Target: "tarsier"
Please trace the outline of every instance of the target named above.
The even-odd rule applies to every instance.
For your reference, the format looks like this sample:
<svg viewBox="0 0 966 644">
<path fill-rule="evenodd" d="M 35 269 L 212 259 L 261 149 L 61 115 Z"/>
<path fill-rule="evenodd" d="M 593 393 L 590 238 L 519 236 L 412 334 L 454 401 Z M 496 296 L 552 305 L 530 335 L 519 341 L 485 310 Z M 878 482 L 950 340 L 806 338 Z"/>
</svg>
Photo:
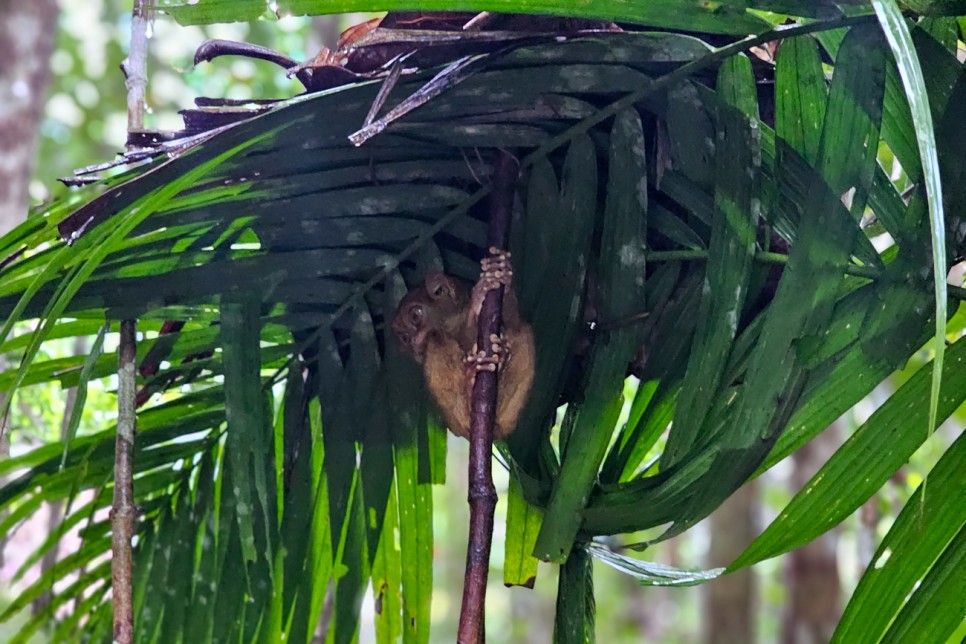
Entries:
<svg viewBox="0 0 966 644">
<path fill-rule="evenodd" d="M 423 285 L 409 292 L 400 303 L 391 324 L 402 350 L 422 366 L 427 385 L 449 428 L 456 435 L 469 439 L 471 394 L 476 373 L 483 370 L 498 371 L 499 377 L 493 440 L 503 439 L 514 430 L 534 379 L 535 354 L 532 328 L 520 318 L 517 298 L 511 287 L 512 272 L 509 254 L 491 247 L 492 256 L 481 261 L 482 273 L 478 282 L 472 287 L 460 280 L 438 272 L 428 275 Z M 503 285 L 502 335 L 490 337 L 492 357 L 477 348 L 477 323 L 486 293 Z"/>
</svg>

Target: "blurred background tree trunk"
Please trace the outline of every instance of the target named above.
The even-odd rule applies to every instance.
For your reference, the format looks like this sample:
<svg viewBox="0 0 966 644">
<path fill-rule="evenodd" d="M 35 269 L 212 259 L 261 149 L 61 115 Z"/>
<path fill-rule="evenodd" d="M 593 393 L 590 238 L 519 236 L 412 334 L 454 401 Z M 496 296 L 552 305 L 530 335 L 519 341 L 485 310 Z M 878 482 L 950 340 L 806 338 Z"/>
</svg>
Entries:
<svg viewBox="0 0 966 644">
<path fill-rule="evenodd" d="M 758 600 L 758 585 L 752 568 L 746 568 L 715 580 L 707 585 L 704 597 L 705 608 L 703 630 L 703 641 L 709 644 L 750 644 L 756 641 L 756 619 Z M 709 567 L 728 566 L 758 535 L 757 519 L 760 497 L 757 484 L 753 481 L 743 486 L 712 514 L 709 520 L 710 543 L 707 558 Z"/>
<path fill-rule="evenodd" d="M 55 0 L 37 0 L 33 2 L 0 1 L 0 236 L 12 229 L 25 219 L 28 205 L 28 187 L 33 168 L 45 95 L 49 77 L 49 61 L 56 31 L 58 10 Z M 0 415 L 0 462 L 9 457 L 10 449 L 6 415 Z M 7 535 L 0 535 L 0 569 L 3 565 Z M 5 395 L 0 394 L 0 410 L 7 405 Z M 6 360 L 0 355 L 0 371 L 6 370 Z"/>
<path fill-rule="evenodd" d="M 28 202 L 28 187 L 33 168 L 40 122 L 49 75 L 49 61 L 53 46 L 58 12 L 56 0 L 35 0 L 31 2 L 0 1 L 0 150 L 2 154 L 0 165 L 0 235 L 10 230 L 25 218 Z"/>
<path fill-rule="evenodd" d="M 788 595 L 783 623 L 782 641 L 788 644 L 814 644 L 828 642 L 836 627 L 841 611 L 841 592 L 837 561 L 838 528 L 834 528 L 820 537 L 788 554 L 786 574 Z M 791 479 L 792 490 L 796 492 L 804 486 L 840 445 L 840 429 L 837 422 L 798 450 L 792 457 L 794 469 Z"/>
</svg>

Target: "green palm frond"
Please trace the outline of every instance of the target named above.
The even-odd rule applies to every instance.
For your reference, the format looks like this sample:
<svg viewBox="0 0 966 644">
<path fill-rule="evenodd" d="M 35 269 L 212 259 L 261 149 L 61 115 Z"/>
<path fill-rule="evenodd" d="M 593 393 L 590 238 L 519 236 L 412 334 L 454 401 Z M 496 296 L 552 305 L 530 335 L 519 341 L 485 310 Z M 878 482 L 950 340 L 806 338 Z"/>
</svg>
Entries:
<svg viewBox="0 0 966 644">
<path fill-rule="evenodd" d="M 507 148 L 524 160 L 512 230 L 517 288 L 537 341 L 537 379 L 519 428 L 501 449 L 514 473 L 507 547 L 508 583 L 528 583 L 536 573 L 531 554 L 563 563 L 558 637 L 580 639 L 593 627 L 592 556 L 650 583 L 694 584 L 718 574 L 662 570 L 589 543 L 593 538 L 668 525 L 661 540 L 699 522 L 744 482 L 808 441 L 880 383 L 934 335 L 932 219 L 922 189 L 907 201 L 876 161 L 881 140 L 892 150 L 913 185 L 938 169 L 920 161 L 913 119 L 888 44 L 869 9 L 842 32 L 789 33 L 774 65 L 742 54 L 726 56 L 695 37 L 668 33 L 599 33 L 532 43 L 479 60 L 480 69 L 357 148 L 346 138 L 361 127 L 381 84 L 367 81 L 295 98 L 128 168 L 33 217 L 0 242 L 0 310 L 6 318 L 0 349 L 22 352 L 22 364 L 0 375 L 2 391 L 55 380 L 68 387 L 111 375 L 113 357 L 37 360 L 44 341 L 96 333 L 103 323 L 136 316 L 144 336 L 138 348 L 142 384 L 155 401 L 139 412 L 135 491 L 142 509 L 135 562 L 139 636 L 168 640 L 308 641 L 328 600 L 335 641 L 353 640 L 366 587 L 372 585 L 381 640 L 428 641 L 432 574 L 432 484 L 444 482 L 445 435 L 430 410 L 418 371 L 398 350 L 385 324 L 409 286 L 435 268 L 473 280 L 484 248 L 491 150 Z M 9 529 L 46 501 L 93 493 L 68 510 L 63 526 L 83 525 L 83 544 L 5 611 L 8 616 L 71 572 L 84 571 L 22 635 L 77 597 L 85 614 L 61 621 L 59 636 L 109 635 L 108 525 L 114 433 L 106 430 L 0 462 L 0 474 L 16 473 L 0 490 L 1 530 Z M 821 533 L 867 499 L 926 438 L 931 375 L 922 370 L 892 396 L 733 567 L 776 555 Z M 963 174 L 957 109 L 966 87 L 961 63 L 921 27 L 911 31 L 931 108 L 943 180 Z M 919 625 L 929 594 L 948 591 L 960 554 L 961 513 L 915 562 L 925 581 L 893 629 Z M 688 27 L 721 33 L 762 32 L 768 25 L 742 3 L 725 3 L 726 11 L 690 18 Z M 960 339 L 947 352 L 934 414 L 942 421 L 966 400 Z M 684 3 L 603 3 L 593 16 L 642 20 L 676 28 Z M 185 23 L 225 19 L 224 2 L 167 5 Z M 391 107 L 418 91 L 438 69 L 403 76 L 386 100 Z M 955 501 L 954 488 L 939 484 L 924 492 L 929 521 Z M 949 263 L 966 254 L 960 219 L 946 214 Z M 880 254 L 861 222 L 870 212 L 897 244 Z M 620 423 L 628 365 L 639 379 L 626 422 Z M 961 458 L 960 440 L 935 468 L 940 482 Z M 846 634 L 866 620 L 861 598 L 847 614 Z M 17 321 L 41 319 L 37 332 L 12 337 Z M 964 192 L 949 190 L 945 212 L 962 212 Z M 892 540 L 912 550 L 905 513 Z M 278 9 L 315 12 L 325 2 L 289 2 Z M 822 69 L 822 52 L 836 63 L 830 85 Z M 835 7 L 823 1 L 809 16 L 823 17 Z M 759 2 L 756 8 L 778 10 L 788 2 Z M 560 404 L 568 403 L 559 429 L 553 423 Z M 874 449 L 887 433 L 894 449 Z M 55 543 L 48 538 L 30 562 Z"/>
</svg>

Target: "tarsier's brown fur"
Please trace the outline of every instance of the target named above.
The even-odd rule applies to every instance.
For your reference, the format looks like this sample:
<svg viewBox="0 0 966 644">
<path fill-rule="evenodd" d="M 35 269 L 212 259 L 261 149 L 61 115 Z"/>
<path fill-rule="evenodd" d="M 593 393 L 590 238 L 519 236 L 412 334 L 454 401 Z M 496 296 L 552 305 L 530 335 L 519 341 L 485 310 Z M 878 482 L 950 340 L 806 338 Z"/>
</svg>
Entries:
<svg viewBox="0 0 966 644">
<path fill-rule="evenodd" d="M 484 260 L 482 278 L 471 288 L 460 280 L 438 272 L 429 275 L 421 286 L 409 292 L 400 303 L 391 325 L 403 351 L 411 356 L 422 366 L 427 385 L 449 428 L 456 435 L 468 438 L 470 431 L 470 402 L 475 373 L 485 369 L 499 369 L 498 396 L 494 429 L 494 440 L 503 439 L 514 430 L 533 382 L 535 359 L 532 328 L 520 318 L 516 295 L 510 285 L 511 272 L 508 254 L 497 253 L 496 257 Z M 486 292 L 504 285 L 502 337 L 490 337 L 496 358 L 487 358 L 476 346 L 478 318 Z"/>
</svg>

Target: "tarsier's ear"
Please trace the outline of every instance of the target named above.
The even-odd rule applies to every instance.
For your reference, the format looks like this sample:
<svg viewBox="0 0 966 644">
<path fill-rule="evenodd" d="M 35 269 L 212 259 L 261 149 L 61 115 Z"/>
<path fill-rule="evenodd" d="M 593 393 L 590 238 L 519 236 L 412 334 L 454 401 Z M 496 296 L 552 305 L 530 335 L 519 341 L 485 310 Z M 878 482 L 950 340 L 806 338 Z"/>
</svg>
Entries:
<svg viewBox="0 0 966 644">
<path fill-rule="evenodd" d="M 438 300 L 444 298 L 455 299 L 456 295 L 456 291 L 451 278 L 441 272 L 434 271 L 427 276 L 425 282 L 426 291 L 433 300 Z"/>
</svg>

